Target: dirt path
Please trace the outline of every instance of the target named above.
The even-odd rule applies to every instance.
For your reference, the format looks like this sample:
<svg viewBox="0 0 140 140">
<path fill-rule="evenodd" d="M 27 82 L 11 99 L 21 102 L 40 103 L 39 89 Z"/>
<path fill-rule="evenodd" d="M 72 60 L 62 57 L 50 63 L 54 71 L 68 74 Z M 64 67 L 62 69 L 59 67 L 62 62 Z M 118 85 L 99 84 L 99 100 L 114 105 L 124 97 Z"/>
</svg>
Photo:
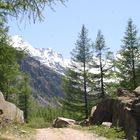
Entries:
<svg viewBox="0 0 140 140">
<path fill-rule="evenodd" d="M 83 131 L 76 130 L 69 128 L 47 128 L 45 129 L 37 129 L 36 137 L 35 140 L 107 140 L 106 138 L 100 137 L 94 134 Z"/>
</svg>

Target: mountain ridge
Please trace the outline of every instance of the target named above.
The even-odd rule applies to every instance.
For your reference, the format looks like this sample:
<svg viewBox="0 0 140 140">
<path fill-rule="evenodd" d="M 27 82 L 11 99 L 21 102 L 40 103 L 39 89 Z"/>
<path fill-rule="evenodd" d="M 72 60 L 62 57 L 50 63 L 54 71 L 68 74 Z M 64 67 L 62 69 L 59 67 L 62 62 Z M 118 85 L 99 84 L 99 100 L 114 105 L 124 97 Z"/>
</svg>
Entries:
<svg viewBox="0 0 140 140">
<path fill-rule="evenodd" d="M 62 54 L 57 53 L 50 48 L 34 48 L 32 45 L 25 41 L 24 40 L 21 36 L 17 35 L 13 36 L 11 36 L 10 41 L 10 45 L 11 45 L 15 48 L 20 50 L 24 50 L 28 55 L 32 57 L 36 60 L 37 60 L 42 64 L 50 68 L 56 72 L 60 74 L 64 75 L 65 70 L 68 65 L 69 65 L 69 61 L 68 59 L 64 59 L 62 55 Z"/>
<path fill-rule="evenodd" d="M 44 106 L 55 107 L 59 106 L 59 98 L 63 98 L 64 96 L 63 92 L 61 88 L 61 79 L 65 72 L 67 63 L 65 63 L 65 59 L 62 56 L 62 55 L 55 52 L 52 49 L 48 48 L 35 48 L 27 42 L 20 36 L 16 35 L 17 36 L 12 36 L 10 39 L 10 45 L 18 50 L 24 50 L 26 53 L 27 54 L 25 58 L 19 63 L 21 71 L 22 71 L 28 74 L 30 78 L 31 81 L 32 95 L 39 105 Z"/>
</svg>

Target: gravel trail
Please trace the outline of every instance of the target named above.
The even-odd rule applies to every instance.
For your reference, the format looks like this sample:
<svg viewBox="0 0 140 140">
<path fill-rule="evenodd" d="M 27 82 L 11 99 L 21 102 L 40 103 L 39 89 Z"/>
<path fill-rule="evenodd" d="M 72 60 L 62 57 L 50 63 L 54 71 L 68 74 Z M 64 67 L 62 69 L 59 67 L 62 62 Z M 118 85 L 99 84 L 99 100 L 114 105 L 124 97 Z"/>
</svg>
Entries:
<svg viewBox="0 0 140 140">
<path fill-rule="evenodd" d="M 83 131 L 77 130 L 75 130 L 71 128 L 46 128 L 42 129 L 37 129 L 36 132 L 35 140 L 107 140 L 106 138 L 98 136 L 94 134 Z"/>
</svg>

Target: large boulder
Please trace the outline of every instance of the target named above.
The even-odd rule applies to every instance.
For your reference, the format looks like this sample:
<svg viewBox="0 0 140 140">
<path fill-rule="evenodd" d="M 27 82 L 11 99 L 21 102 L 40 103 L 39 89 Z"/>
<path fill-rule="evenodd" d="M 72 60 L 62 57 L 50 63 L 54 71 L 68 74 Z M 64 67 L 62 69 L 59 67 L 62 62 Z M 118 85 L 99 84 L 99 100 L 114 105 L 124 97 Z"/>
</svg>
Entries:
<svg viewBox="0 0 140 140">
<path fill-rule="evenodd" d="M 76 121 L 74 120 L 62 117 L 59 117 L 53 121 L 53 127 L 58 128 L 67 127 L 67 126 L 76 124 Z"/>
<path fill-rule="evenodd" d="M 7 123 L 12 122 L 23 123 L 24 121 L 23 111 L 16 107 L 16 105 L 7 101 L 6 102 L 3 95 L 0 91 L 0 123 Z"/>
<path fill-rule="evenodd" d="M 138 139 L 140 139 L 140 95 L 140 87 L 137 88 L 132 92 L 127 91 L 129 90 L 123 89 L 119 89 L 118 92 L 119 97 L 115 99 L 110 99 L 110 98 L 102 100 L 97 106 L 95 110 L 93 112 L 90 117 L 90 124 L 101 124 L 104 122 L 110 122 L 113 124 L 111 125 L 118 126 L 123 127 L 123 128 L 126 133 L 126 137 L 131 140 L 134 136 L 135 137 Z"/>
<path fill-rule="evenodd" d="M 102 124 L 102 122 L 111 122 L 112 118 L 112 107 L 114 100 L 115 99 L 106 99 L 104 100 L 95 107 L 92 108 L 91 115 L 89 118 L 90 122 L 90 124 Z"/>
</svg>

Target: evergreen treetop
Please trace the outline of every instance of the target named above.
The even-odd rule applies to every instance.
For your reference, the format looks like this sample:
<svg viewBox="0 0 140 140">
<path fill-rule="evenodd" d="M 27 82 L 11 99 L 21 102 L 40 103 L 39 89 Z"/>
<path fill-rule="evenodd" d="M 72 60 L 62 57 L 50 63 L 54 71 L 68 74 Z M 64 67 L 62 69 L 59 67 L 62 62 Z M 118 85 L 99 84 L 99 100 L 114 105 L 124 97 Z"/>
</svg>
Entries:
<svg viewBox="0 0 140 140">
<path fill-rule="evenodd" d="M 122 47 L 118 54 L 119 54 L 117 60 L 116 66 L 117 66 L 118 71 L 117 73 L 121 80 L 120 85 L 121 86 L 127 88 L 131 90 L 133 90 L 138 86 L 138 82 L 136 81 L 140 81 L 136 78 L 138 78 L 137 74 L 138 76 L 137 70 L 139 69 L 140 63 L 140 46 L 137 33 L 138 33 L 136 26 L 135 24 L 134 26 L 132 19 L 129 19 L 128 21 L 128 25 L 127 25 L 123 40 L 122 41 Z"/>
</svg>

